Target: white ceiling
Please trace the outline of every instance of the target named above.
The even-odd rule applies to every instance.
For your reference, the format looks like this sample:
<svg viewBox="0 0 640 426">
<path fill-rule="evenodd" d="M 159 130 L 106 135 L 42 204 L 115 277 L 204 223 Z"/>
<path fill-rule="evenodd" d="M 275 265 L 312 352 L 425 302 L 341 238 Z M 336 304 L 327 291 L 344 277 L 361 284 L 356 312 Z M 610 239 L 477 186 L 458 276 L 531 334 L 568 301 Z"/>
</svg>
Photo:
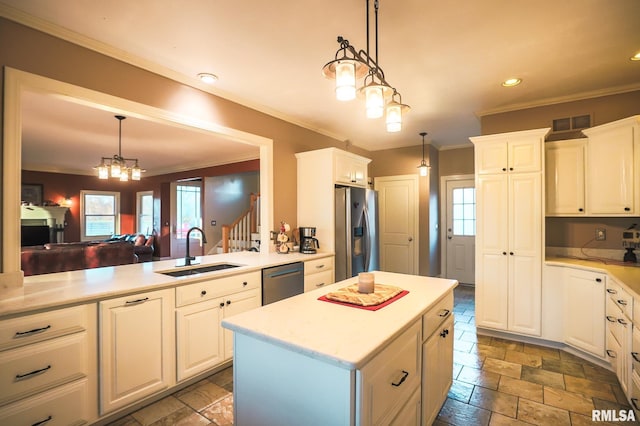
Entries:
<svg viewBox="0 0 640 426">
<path fill-rule="evenodd" d="M 366 120 L 362 101 L 340 102 L 334 99 L 333 82 L 322 77 L 320 68 L 333 58 L 338 46 L 335 38 L 341 34 L 360 50 L 366 46 L 365 0 L 326 0 L 321 2 L 306 0 L 121 0 L 99 1 L 73 0 L 0 0 L 6 13 L 19 10 L 43 20 L 87 37 L 78 41 L 87 45 L 97 41 L 120 50 L 110 49 L 110 54 L 203 89 L 195 77 L 198 72 L 212 72 L 220 78 L 208 91 L 370 150 L 375 150 L 421 144 L 420 131 L 428 131 L 428 140 L 439 148 L 468 144 L 468 137 L 480 134 L 479 115 L 640 89 L 640 63 L 628 59 L 640 50 L 640 0 L 447 0 L 381 0 L 379 18 L 379 61 L 390 84 L 395 86 L 412 109 L 400 133 L 386 133 L 383 119 Z M 523 79 L 521 86 L 504 88 L 500 83 L 513 75 Z M 104 133 L 118 134 L 115 118 L 100 127 Z M 124 121 L 123 135 L 135 131 L 136 123 Z M 100 152 L 110 156 L 109 145 L 105 140 Z M 147 134 L 157 141 L 157 133 L 147 127 Z"/>
</svg>

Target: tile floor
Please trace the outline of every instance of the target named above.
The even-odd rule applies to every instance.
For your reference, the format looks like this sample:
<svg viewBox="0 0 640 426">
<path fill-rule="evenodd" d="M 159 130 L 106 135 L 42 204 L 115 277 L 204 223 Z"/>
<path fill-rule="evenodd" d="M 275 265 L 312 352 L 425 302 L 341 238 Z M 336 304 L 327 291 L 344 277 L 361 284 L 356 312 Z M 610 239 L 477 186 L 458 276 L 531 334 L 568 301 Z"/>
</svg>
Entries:
<svg viewBox="0 0 640 426">
<path fill-rule="evenodd" d="M 558 426 L 591 424 L 591 409 L 629 409 L 614 373 L 560 350 L 507 340 L 477 335 L 474 323 L 474 295 L 472 287 L 460 286 L 455 291 L 455 328 L 453 385 L 434 425 L 488 425 L 492 426 L 529 424 Z M 232 371 L 230 367 L 110 424 L 116 426 L 165 425 L 233 425 L 233 394 Z"/>
</svg>

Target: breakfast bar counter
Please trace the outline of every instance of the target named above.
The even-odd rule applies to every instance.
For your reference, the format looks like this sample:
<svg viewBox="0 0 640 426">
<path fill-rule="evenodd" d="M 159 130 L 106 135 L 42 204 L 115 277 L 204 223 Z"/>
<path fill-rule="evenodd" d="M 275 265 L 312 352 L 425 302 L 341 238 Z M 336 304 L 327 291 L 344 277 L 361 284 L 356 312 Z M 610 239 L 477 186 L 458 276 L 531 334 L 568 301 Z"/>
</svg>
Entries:
<svg viewBox="0 0 640 426">
<path fill-rule="evenodd" d="M 452 316 L 454 280 L 381 272 L 375 272 L 375 283 L 399 287 L 408 293 L 376 311 L 319 300 L 322 296 L 358 282 L 356 277 L 222 320 L 222 326 L 234 330 L 234 398 L 236 421 L 242 425 L 262 424 L 368 424 L 382 422 L 386 424 L 408 415 L 412 424 L 419 423 L 421 381 L 425 381 L 422 356 L 423 343 L 435 329 L 432 323 L 450 320 L 452 324 L 439 332 L 437 343 L 453 334 Z M 452 364 L 445 358 L 446 364 L 437 367 L 451 375 Z"/>
</svg>

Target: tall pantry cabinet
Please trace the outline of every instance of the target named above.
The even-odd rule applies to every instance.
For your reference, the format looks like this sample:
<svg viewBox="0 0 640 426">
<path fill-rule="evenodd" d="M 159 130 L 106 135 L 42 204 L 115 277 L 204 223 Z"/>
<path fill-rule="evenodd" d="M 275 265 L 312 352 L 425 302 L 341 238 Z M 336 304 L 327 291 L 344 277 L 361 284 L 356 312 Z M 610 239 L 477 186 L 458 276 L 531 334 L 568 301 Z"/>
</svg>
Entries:
<svg viewBox="0 0 640 426">
<path fill-rule="evenodd" d="M 537 336 L 541 335 L 541 284 L 543 249 L 543 220 L 544 216 L 543 189 L 544 168 L 543 164 L 544 138 L 549 128 L 474 137 L 470 138 L 475 147 L 476 207 L 476 326 Z"/>
</svg>

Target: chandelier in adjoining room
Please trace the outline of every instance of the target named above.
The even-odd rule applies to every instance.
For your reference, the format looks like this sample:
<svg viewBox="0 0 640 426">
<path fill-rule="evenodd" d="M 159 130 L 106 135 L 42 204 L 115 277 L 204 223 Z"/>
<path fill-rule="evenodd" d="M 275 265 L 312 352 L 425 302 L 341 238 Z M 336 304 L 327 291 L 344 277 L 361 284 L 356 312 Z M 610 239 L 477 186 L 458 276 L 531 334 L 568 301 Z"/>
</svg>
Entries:
<svg viewBox="0 0 640 426">
<path fill-rule="evenodd" d="M 380 66 L 378 52 L 378 18 L 379 0 L 374 0 L 375 28 L 375 59 L 369 55 L 370 37 L 369 8 L 370 0 L 366 0 L 366 35 L 367 43 L 366 50 L 356 50 L 349 42 L 341 36 L 336 37 L 340 47 L 336 53 L 334 59 L 326 64 L 322 70 L 324 76 L 336 81 L 335 91 L 337 100 L 346 101 L 354 99 L 357 94 L 365 98 L 366 114 L 367 118 L 379 118 L 386 114 L 386 127 L 388 132 L 397 132 L 401 130 L 403 117 L 411 108 L 407 105 L 402 103 L 402 98 L 399 92 L 387 82 L 384 72 Z M 364 77 L 363 87 L 356 88 L 356 80 Z"/>
<path fill-rule="evenodd" d="M 118 154 L 115 154 L 111 157 L 102 157 L 99 165 L 94 168 L 98 170 L 98 175 L 99 179 L 107 179 L 111 178 L 118 179 L 121 181 L 140 180 L 142 172 L 145 172 L 139 166 L 137 158 L 124 158 L 122 155 L 122 121 L 127 117 L 120 115 L 116 115 L 115 117 L 119 122 Z"/>
</svg>

